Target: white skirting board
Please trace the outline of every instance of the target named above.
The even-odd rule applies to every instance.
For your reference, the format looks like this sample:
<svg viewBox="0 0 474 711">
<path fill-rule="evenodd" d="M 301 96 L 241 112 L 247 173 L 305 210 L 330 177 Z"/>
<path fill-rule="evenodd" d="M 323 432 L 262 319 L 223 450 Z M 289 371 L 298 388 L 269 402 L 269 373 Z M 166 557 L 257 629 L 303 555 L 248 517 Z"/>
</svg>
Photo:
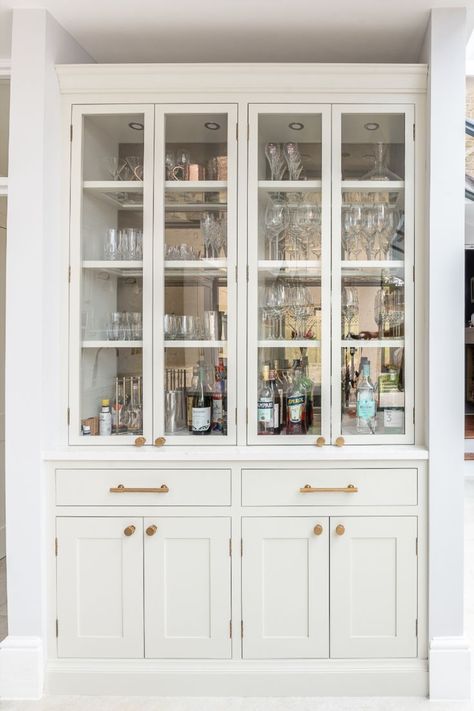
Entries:
<svg viewBox="0 0 474 711">
<path fill-rule="evenodd" d="M 9 636 L 0 643 L 0 699 L 40 699 L 43 693 L 44 669 L 42 640 L 37 637 L 21 637 Z"/>
<path fill-rule="evenodd" d="M 467 640 L 463 637 L 438 637 L 432 639 L 430 643 L 429 661 L 430 667 L 430 699 L 435 700 L 467 700 L 471 698 L 471 652 Z"/>
<path fill-rule="evenodd" d="M 271 661 L 211 661 L 101 660 L 71 660 L 61 659 L 49 661 L 47 668 L 46 693 L 54 694 L 177 696 L 263 696 L 276 697 L 293 696 L 426 696 L 428 692 L 428 666 L 426 660 L 371 660 Z"/>
</svg>

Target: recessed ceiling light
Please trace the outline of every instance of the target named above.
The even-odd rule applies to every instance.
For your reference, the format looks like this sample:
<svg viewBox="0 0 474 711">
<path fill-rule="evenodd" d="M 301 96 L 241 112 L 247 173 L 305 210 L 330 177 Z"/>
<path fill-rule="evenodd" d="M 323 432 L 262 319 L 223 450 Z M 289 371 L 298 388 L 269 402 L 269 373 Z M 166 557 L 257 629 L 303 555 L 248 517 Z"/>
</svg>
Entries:
<svg viewBox="0 0 474 711">
<path fill-rule="evenodd" d="M 221 126 L 217 122 L 211 121 L 207 122 L 205 122 L 204 126 L 208 129 L 214 131 L 220 129 Z"/>
<path fill-rule="evenodd" d="M 131 129 L 135 130 L 140 131 L 144 130 L 144 124 L 137 122 L 133 121 L 128 124 L 128 125 Z"/>
<path fill-rule="evenodd" d="M 304 128 L 304 124 L 300 122 L 294 121 L 289 124 L 288 127 L 293 130 L 298 131 L 302 130 Z"/>
<path fill-rule="evenodd" d="M 369 122 L 364 124 L 364 128 L 367 130 L 372 131 L 378 130 L 376 129 L 380 128 L 380 124 L 376 122 Z"/>
</svg>

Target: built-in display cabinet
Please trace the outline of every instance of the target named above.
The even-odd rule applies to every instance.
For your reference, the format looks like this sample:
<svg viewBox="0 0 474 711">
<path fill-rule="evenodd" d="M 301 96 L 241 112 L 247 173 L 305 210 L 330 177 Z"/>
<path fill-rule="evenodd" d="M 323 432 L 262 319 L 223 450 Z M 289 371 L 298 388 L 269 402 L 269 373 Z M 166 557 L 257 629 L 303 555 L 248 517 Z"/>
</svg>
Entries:
<svg viewBox="0 0 474 711">
<path fill-rule="evenodd" d="M 423 242 L 423 187 L 415 176 L 424 151 L 415 142 L 415 127 L 423 109 L 427 73 L 420 67 L 383 69 L 268 66 L 240 74 L 235 68 L 151 67 L 58 67 L 64 99 L 68 185 L 66 214 L 69 329 L 65 342 L 64 399 L 68 414 L 64 449 L 48 454 L 51 516 L 49 682 L 51 691 L 116 693 L 116 679 L 124 693 L 242 695 L 313 695 L 346 693 L 423 695 L 427 688 L 427 601 L 426 582 L 427 454 L 414 410 L 423 412 L 423 342 L 413 337 L 419 320 L 421 285 L 415 281 L 416 254 Z"/>
</svg>

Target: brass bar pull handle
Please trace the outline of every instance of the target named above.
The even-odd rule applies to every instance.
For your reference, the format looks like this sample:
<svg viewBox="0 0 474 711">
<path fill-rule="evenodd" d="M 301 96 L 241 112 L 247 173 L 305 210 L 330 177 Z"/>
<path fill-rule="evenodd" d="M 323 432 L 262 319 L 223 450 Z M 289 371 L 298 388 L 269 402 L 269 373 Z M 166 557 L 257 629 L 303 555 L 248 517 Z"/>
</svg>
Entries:
<svg viewBox="0 0 474 711">
<path fill-rule="evenodd" d="M 120 484 L 116 487 L 111 487 L 109 490 L 110 493 L 169 493 L 169 488 L 166 484 L 162 484 L 161 487 L 126 487 L 122 484 Z"/>
<path fill-rule="evenodd" d="M 300 488 L 299 491 L 301 493 L 357 493 L 359 488 L 352 484 L 349 484 L 345 487 L 313 487 L 309 484 L 304 485 L 306 486 Z"/>
</svg>

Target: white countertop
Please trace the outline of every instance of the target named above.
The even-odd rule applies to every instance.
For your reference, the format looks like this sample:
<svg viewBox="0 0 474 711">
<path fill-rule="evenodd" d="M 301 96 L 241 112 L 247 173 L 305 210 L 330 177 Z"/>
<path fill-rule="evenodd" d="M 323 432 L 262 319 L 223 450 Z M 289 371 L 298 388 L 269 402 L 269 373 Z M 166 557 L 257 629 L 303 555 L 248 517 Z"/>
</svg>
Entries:
<svg viewBox="0 0 474 711">
<path fill-rule="evenodd" d="M 120 461 L 137 463 L 144 462 L 172 462 L 223 461 L 228 462 L 251 461 L 325 462 L 330 461 L 393 461 L 428 460 L 429 454 L 426 447 L 411 445 L 400 445 L 396 446 L 378 445 L 369 446 L 361 445 L 352 445 L 343 447 L 327 446 L 319 448 L 315 446 L 232 446 L 208 447 L 204 446 L 194 447 L 165 446 L 160 448 L 150 446 L 141 448 L 129 447 L 72 446 L 43 452 L 43 461 L 82 462 L 116 462 Z"/>
</svg>

